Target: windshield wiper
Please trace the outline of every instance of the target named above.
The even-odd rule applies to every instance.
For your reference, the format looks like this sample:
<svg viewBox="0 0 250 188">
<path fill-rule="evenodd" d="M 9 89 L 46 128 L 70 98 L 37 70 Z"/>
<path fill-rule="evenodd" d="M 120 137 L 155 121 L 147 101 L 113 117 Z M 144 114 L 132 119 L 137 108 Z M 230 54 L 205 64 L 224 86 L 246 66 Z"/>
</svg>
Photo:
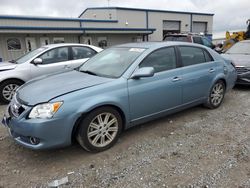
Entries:
<svg viewBox="0 0 250 188">
<path fill-rule="evenodd" d="M 87 70 L 83 71 L 84 70 L 79 71 L 85 73 L 92 75 L 95 75 L 96 77 L 97 74 L 91 71 Z"/>
</svg>

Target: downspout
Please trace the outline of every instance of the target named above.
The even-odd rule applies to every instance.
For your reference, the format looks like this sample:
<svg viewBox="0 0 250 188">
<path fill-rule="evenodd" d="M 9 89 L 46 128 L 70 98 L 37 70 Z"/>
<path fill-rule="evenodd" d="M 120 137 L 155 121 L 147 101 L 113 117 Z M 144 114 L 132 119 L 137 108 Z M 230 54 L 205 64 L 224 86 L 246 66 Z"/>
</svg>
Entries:
<svg viewBox="0 0 250 188">
<path fill-rule="evenodd" d="M 81 43 L 81 38 L 84 34 L 85 32 L 86 31 L 82 30 L 82 34 L 78 35 L 78 43 Z M 83 27 L 81 20 L 79 22 L 80 28 L 84 28 Z"/>
<path fill-rule="evenodd" d="M 192 34 L 193 30 L 193 14 L 191 12 L 190 17 L 190 31 Z"/>
<path fill-rule="evenodd" d="M 150 28 L 149 27 L 148 18 L 148 10 L 146 10 L 146 29 Z M 146 36 L 146 40 L 147 42 L 149 38 L 148 37 L 149 34 L 147 34 Z M 152 31 L 151 35 L 153 33 Z"/>
</svg>

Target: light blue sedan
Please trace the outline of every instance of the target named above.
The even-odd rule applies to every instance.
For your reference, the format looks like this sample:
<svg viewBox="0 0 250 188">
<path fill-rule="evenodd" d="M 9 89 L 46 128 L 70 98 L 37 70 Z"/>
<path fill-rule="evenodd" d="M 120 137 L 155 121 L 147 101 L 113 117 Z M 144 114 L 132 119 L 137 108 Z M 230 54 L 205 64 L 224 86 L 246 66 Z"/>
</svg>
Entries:
<svg viewBox="0 0 250 188">
<path fill-rule="evenodd" d="M 214 51 L 201 45 L 177 42 L 151 42 L 147 43 L 135 43 L 120 45 L 107 49 L 93 57 L 76 70 L 64 72 L 59 74 L 49 75 L 28 82 L 19 89 L 9 105 L 2 121 L 9 130 L 10 134 L 17 143 L 32 149 L 43 149 L 67 146 L 76 138 L 80 145 L 88 151 L 95 152 L 103 151 L 114 145 L 122 131 L 135 125 L 182 110 L 196 105 L 203 104 L 212 109 L 219 107 L 223 100 L 225 92 L 234 86 L 236 79 L 236 71 L 232 63 L 224 59 Z"/>
</svg>

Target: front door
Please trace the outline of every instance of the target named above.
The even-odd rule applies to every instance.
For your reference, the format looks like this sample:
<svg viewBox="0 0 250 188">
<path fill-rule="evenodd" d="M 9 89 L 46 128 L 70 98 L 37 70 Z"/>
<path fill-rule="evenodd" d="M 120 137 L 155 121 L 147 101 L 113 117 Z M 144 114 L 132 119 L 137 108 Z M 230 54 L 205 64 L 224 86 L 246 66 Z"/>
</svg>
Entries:
<svg viewBox="0 0 250 188">
<path fill-rule="evenodd" d="M 156 50 L 145 58 L 138 67 L 154 67 L 155 71 L 155 75 L 152 77 L 136 79 L 128 79 L 128 86 L 130 109 L 130 115 L 132 122 L 138 120 L 155 115 L 162 112 L 165 112 L 182 104 L 182 92 L 181 69 L 177 67 L 177 63 L 175 49 L 174 47 L 169 47 Z"/>
<path fill-rule="evenodd" d="M 71 62 L 69 59 L 69 47 L 58 47 L 60 48 L 55 48 L 48 51 L 44 53 L 38 57 L 36 58 L 40 58 L 42 59 L 42 63 L 40 64 L 31 64 L 31 73 L 33 78 L 39 76 L 47 74 L 49 74 L 61 71 L 65 69 L 70 69 L 71 67 Z"/>
<path fill-rule="evenodd" d="M 27 52 L 31 51 L 37 48 L 36 41 L 34 37 L 26 37 L 25 39 Z"/>
</svg>

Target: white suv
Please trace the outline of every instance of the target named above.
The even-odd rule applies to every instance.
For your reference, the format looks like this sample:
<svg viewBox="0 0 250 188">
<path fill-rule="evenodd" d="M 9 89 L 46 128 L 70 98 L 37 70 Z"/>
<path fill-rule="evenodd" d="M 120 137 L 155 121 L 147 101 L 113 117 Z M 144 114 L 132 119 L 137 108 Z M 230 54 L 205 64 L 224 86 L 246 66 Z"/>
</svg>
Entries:
<svg viewBox="0 0 250 188">
<path fill-rule="evenodd" d="M 68 44 L 64 43 L 62 44 L 53 44 L 41 47 L 35 50 L 30 52 L 19 58 L 8 62 L 4 62 L 0 63 L 0 102 L 7 103 L 10 101 L 18 87 L 27 81 L 35 77 L 60 71 L 64 69 L 72 69 L 76 68 L 82 64 L 86 61 L 91 57 L 102 50 L 102 49 L 94 46 L 81 44 Z"/>
</svg>

